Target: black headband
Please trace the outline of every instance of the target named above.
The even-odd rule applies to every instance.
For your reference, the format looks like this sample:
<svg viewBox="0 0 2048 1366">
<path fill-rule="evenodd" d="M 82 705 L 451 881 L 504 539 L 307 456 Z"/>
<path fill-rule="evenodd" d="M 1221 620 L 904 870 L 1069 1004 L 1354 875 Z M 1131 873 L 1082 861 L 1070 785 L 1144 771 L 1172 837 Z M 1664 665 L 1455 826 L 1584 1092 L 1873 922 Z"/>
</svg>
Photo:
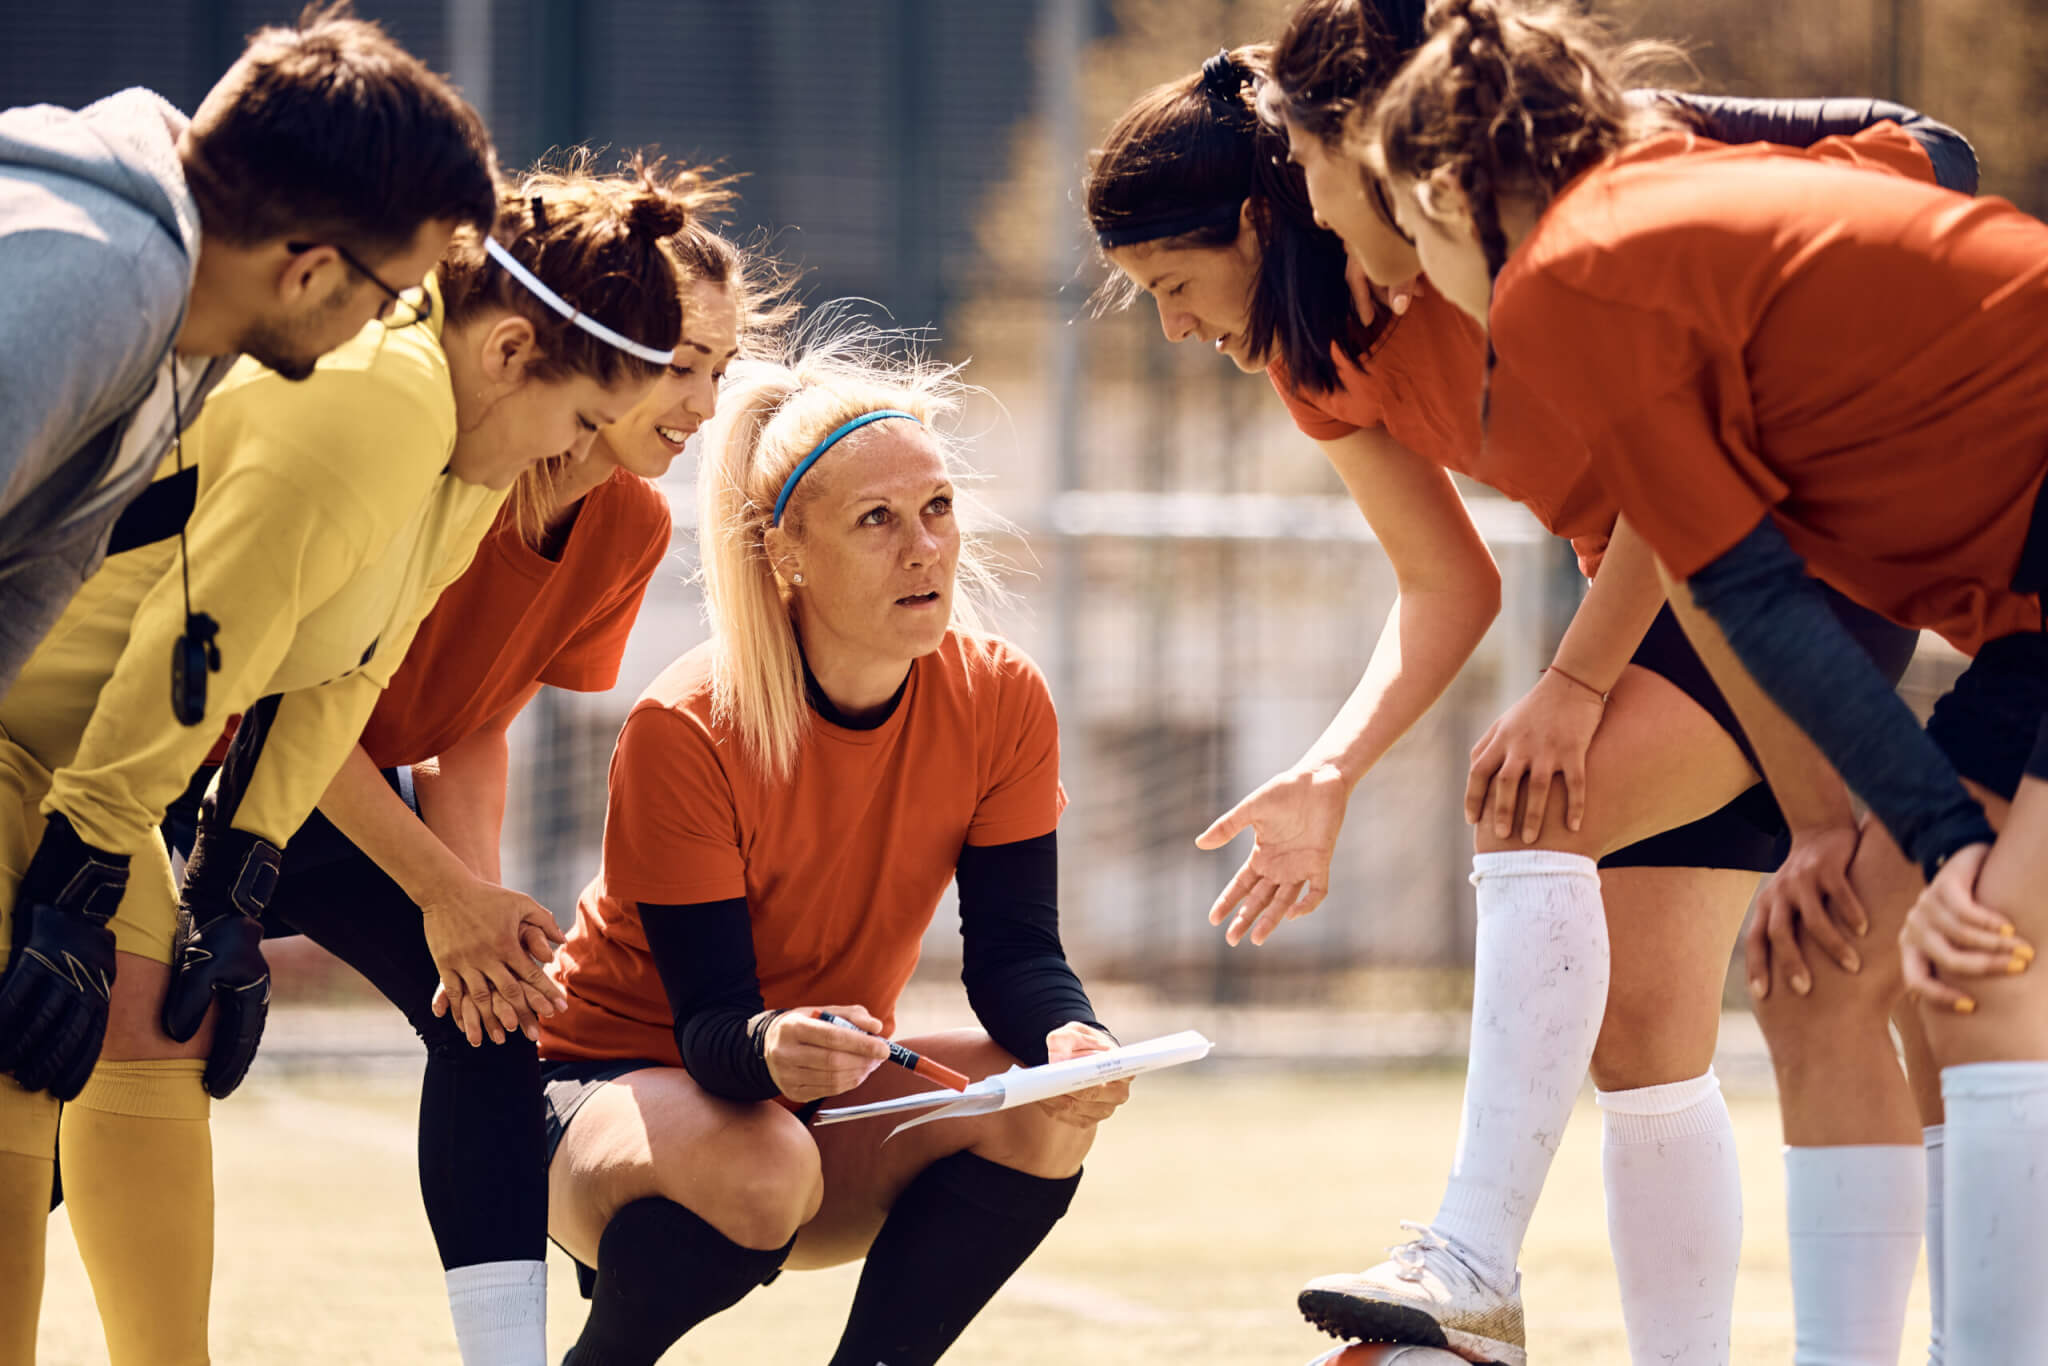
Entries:
<svg viewBox="0 0 2048 1366">
<path fill-rule="evenodd" d="M 1243 201 L 1233 201 L 1126 220 L 1114 225 L 1098 228 L 1096 235 L 1099 246 L 1106 249 L 1170 238 L 1207 228 L 1219 227 L 1238 221 Z"/>
</svg>

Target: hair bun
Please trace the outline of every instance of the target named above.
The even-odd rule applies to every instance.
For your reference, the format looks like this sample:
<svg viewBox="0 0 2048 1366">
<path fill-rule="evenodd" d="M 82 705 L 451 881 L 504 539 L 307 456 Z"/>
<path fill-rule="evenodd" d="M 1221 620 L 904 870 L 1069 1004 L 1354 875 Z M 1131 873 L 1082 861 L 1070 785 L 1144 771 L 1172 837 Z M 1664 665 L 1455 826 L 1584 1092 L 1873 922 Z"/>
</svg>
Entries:
<svg viewBox="0 0 2048 1366">
<path fill-rule="evenodd" d="M 1229 106 L 1242 106 L 1242 88 L 1251 78 L 1251 73 L 1226 47 L 1204 62 L 1201 71 L 1202 86 L 1212 99 Z"/>
<path fill-rule="evenodd" d="M 673 236 L 687 226 L 690 220 L 690 209 L 685 201 L 667 191 L 643 187 L 633 194 L 627 213 L 628 232 L 636 238 L 657 239 Z"/>
</svg>

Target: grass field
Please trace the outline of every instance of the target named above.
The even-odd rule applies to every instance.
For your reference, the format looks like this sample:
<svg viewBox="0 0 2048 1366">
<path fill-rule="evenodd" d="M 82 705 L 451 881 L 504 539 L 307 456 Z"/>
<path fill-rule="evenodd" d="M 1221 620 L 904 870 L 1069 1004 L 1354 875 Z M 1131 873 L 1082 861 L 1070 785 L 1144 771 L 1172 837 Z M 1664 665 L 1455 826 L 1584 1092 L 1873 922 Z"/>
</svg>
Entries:
<svg viewBox="0 0 2048 1366">
<path fill-rule="evenodd" d="M 1100 1138 L 1072 1214 L 963 1338 L 948 1360 L 970 1363 L 1220 1363 L 1298 1366 L 1327 1342 L 1295 1317 L 1292 1295 L 1307 1276 L 1378 1260 L 1399 1219 L 1432 1213 L 1453 1144 L 1461 1080 L 1456 1074 L 1260 1074 L 1213 1065 L 1151 1079 Z M 418 1200 L 413 1161 L 414 1082 L 396 1077 L 333 1076 L 258 1079 L 214 1113 L 220 1225 L 212 1338 L 217 1366 L 457 1362 L 435 1256 Z M 1596 1112 L 1584 1103 L 1567 1135 L 1523 1259 L 1532 1357 L 1543 1366 L 1621 1366 L 1628 1361 L 1605 1238 Z M 1736 1362 L 1789 1362 L 1791 1337 L 1777 1127 L 1768 1096 L 1734 1098 L 1749 1214 L 1735 1338 Z M 666 1358 L 668 1363 L 823 1362 L 831 1354 L 857 1268 L 790 1274 L 692 1335 Z M 89 1291 L 61 1214 L 54 1222 L 42 1335 L 42 1366 L 105 1362 Z M 583 1317 L 566 1261 L 552 1254 L 550 1343 L 558 1356 Z M 1927 1324 L 1923 1274 L 1909 1315 L 1904 1363 L 1922 1359 Z"/>
</svg>

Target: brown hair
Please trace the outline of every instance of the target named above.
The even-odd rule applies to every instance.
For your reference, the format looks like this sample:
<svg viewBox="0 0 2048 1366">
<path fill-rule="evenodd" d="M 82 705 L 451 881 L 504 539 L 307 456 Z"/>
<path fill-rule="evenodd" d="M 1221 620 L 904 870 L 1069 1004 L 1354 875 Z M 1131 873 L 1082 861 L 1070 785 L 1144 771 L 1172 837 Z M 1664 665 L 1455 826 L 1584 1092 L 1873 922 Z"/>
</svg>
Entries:
<svg viewBox="0 0 2048 1366">
<path fill-rule="evenodd" d="M 738 342 L 742 358 L 773 350 L 781 333 L 797 311 L 789 296 L 793 278 L 758 246 L 742 248 L 694 216 L 681 230 L 660 242 L 674 266 L 679 297 L 698 281 L 722 285 L 731 292 L 739 323 Z M 545 541 L 548 522 L 559 510 L 558 488 L 572 458 L 562 454 L 536 463 L 521 474 L 509 498 L 510 514 L 519 537 L 536 549 Z M 711 192 L 723 194 L 723 183 L 713 182 Z"/>
<path fill-rule="evenodd" d="M 502 193 L 495 237 L 513 258 L 579 312 L 634 341 L 663 351 L 673 348 L 681 335 L 682 309 L 675 264 L 664 240 L 683 230 L 693 213 L 721 206 L 729 197 L 722 187 L 697 169 L 674 170 L 633 156 L 617 174 L 592 171 L 593 155 L 583 148 L 555 166 L 540 165 Z M 481 236 L 462 232 L 437 267 L 448 326 L 458 326 L 491 309 L 512 311 L 534 326 L 541 355 L 526 373 L 543 382 L 580 374 L 609 387 L 627 378 L 658 377 L 663 367 L 630 354 L 572 324 L 487 256 Z"/>
<path fill-rule="evenodd" d="M 1270 79 L 1260 92 L 1259 113 L 1272 125 L 1284 118 L 1328 144 L 1340 144 L 1351 120 L 1365 114 L 1405 60 L 1425 39 L 1425 0 L 1305 0 L 1293 13 L 1272 54 Z"/>
<path fill-rule="evenodd" d="M 1221 248 L 1237 240 L 1241 210 L 1247 208 L 1261 255 L 1248 304 L 1246 342 L 1251 352 L 1264 355 L 1277 349 L 1296 385 L 1321 394 L 1336 388 L 1338 375 L 1330 353 L 1333 344 L 1356 362 L 1381 334 L 1383 318 L 1366 327 L 1358 321 L 1345 280 L 1346 254 L 1341 240 L 1316 224 L 1301 171 L 1289 162 L 1284 135 L 1263 123 L 1254 109 L 1252 91 L 1264 77 L 1270 48 L 1260 45 L 1217 53 L 1198 74 L 1149 89 L 1117 120 L 1092 156 L 1085 192 L 1089 222 L 1104 248 L 1145 242 L 1180 248 Z M 1098 307 L 1124 307 L 1138 291 L 1113 275 L 1097 293 Z"/>
<path fill-rule="evenodd" d="M 1595 20 L 1560 6 L 1526 6 L 1499 0 L 1436 0 L 1430 11 L 1430 37 L 1394 78 L 1367 117 L 1354 124 L 1351 151 L 1375 160 L 1389 176 L 1456 186 L 1464 194 L 1491 280 L 1505 267 L 1508 249 L 1498 210 L 1502 194 L 1528 194 L 1541 207 L 1578 175 L 1631 143 L 1683 124 L 1662 101 L 1631 103 L 1623 94 L 1645 67 L 1685 59 L 1679 48 L 1660 42 L 1617 43 Z M 1485 412 L 1495 357 L 1489 340 L 1482 408 Z"/>
<path fill-rule="evenodd" d="M 406 248 L 426 221 L 444 220 L 488 230 L 496 214 L 496 169 L 488 135 L 476 112 L 447 84 L 371 22 L 353 18 L 346 3 L 307 10 L 296 27 L 265 27 L 252 35 L 242 55 L 202 101 L 181 143 L 187 181 L 200 206 L 204 233 L 242 246 L 289 236 L 348 246 L 373 264 Z"/>
</svg>

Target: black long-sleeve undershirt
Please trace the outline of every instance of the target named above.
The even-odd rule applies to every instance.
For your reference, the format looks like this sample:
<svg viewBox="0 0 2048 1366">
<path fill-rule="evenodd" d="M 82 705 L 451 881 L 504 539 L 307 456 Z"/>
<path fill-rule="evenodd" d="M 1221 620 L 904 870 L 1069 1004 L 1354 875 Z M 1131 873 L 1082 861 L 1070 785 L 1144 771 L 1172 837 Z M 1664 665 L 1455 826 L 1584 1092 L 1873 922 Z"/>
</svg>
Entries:
<svg viewBox="0 0 2048 1366">
<path fill-rule="evenodd" d="M 1704 135 L 1729 144 L 1767 142 L 1785 146 L 1808 147 L 1830 136 L 1849 135 L 1880 122 L 1893 121 L 1918 142 L 1929 157 L 1939 186 L 1970 195 L 1977 193 L 1979 170 L 1975 152 L 1961 132 L 1912 108 L 1890 101 L 1861 97 L 1789 99 L 1762 99 L 1665 91 L 1630 92 L 1633 99 L 1659 99 L 1685 112 Z"/>
<path fill-rule="evenodd" d="M 1930 879 L 1943 860 L 1967 844 L 1990 841 L 1994 835 L 1983 810 L 1963 786 L 1958 773 L 1827 604 L 1800 557 L 1768 515 L 1739 542 L 1687 581 L 1697 603 L 1719 626 L 1736 656 L 1762 689 L 1811 739 Z"/>
<path fill-rule="evenodd" d="M 1002 846 L 964 846 L 957 865 L 963 942 L 963 979 L 971 1008 L 994 1042 L 1028 1065 L 1046 1062 L 1046 1034 L 1072 1021 L 1099 1025 L 1086 993 L 1065 957 L 1057 930 L 1057 836 L 1047 835 Z M 736 898 L 714 902 L 677 905 L 638 903 L 644 932 L 671 1007 L 674 1034 L 683 1064 L 700 1086 L 716 1095 L 740 1101 L 763 1101 L 779 1094 L 764 1059 L 765 1014 L 747 900 Z"/>
<path fill-rule="evenodd" d="M 1045 1063 L 1047 1034 L 1076 1020 L 1102 1028 L 1083 986 L 1065 958 L 1058 927 L 1058 861 L 1056 832 L 1035 838 L 996 846 L 964 846 L 956 867 L 963 946 L 962 978 L 971 1008 L 992 1040 L 1026 1065 Z"/>
</svg>

